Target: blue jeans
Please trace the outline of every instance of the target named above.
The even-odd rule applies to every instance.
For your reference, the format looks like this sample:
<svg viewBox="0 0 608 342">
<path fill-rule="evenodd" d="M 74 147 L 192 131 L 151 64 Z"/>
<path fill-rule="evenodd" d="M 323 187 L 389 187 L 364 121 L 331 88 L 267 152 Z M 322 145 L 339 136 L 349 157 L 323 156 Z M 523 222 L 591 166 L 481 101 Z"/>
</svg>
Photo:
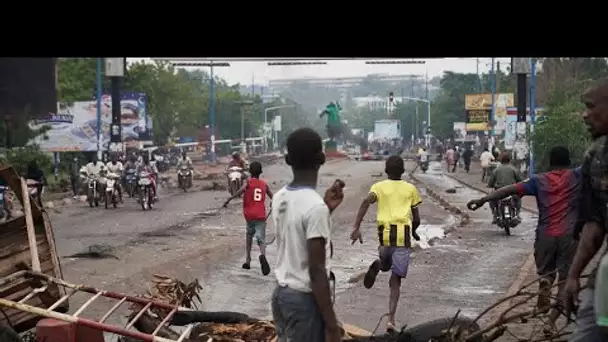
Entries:
<svg viewBox="0 0 608 342">
<path fill-rule="evenodd" d="M 594 308 L 594 289 L 588 288 L 582 291 L 580 295 L 581 301 L 577 314 L 575 328 L 568 342 L 608 342 L 608 337 L 602 334 L 596 323 L 596 318 Z"/>
<path fill-rule="evenodd" d="M 272 296 L 272 310 L 275 327 L 278 337 L 278 342 L 325 342 L 325 327 L 322 315 L 316 304 L 313 294 L 299 291 L 277 285 Z"/>
</svg>

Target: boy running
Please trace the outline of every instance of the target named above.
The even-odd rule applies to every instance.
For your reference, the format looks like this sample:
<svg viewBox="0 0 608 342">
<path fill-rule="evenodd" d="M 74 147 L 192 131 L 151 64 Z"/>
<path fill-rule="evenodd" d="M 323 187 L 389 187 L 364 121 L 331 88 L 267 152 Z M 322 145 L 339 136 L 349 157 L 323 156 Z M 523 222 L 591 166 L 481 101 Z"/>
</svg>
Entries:
<svg viewBox="0 0 608 342">
<path fill-rule="evenodd" d="M 399 156 L 392 156 L 387 159 L 385 169 L 388 179 L 376 183 L 372 186 L 368 195 L 363 201 L 357 215 L 351 237 L 354 242 L 361 239 L 360 225 L 371 203 L 378 202 L 377 219 L 377 227 L 379 246 L 379 258 L 371 264 L 364 278 L 364 286 L 369 289 L 373 286 L 379 271 L 392 271 L 389 282 L 390 295 L 389 304 L 389 316 L 386 328 L 388 332 L 395 331 L 395 315 L 400 293 L 401 280 L 406 277 L 413 245 L 412 238 L 419 242 L 420 239 L 415 230 L 420 226 L 420 216 L 417 206 L 423 202 L 415 186 L 401 179 L 405 171 L 403 159 Z"/>
<path fill-rule="evenodd" d="M 255 237 L 260 250 L 260 254 L 259 259 L 263 275 L 268 275 L 270 272 L 270 267 L 265 256 L 266 209 L 265 202 L 267 194 L 271 200 L 273 196 L 269 187 L 264 180 L 258 179 L 262 173 L 262 165 L 258 162 L 252 162 L 249 169 L 251 175 L 250 179 L 245 180 L 244 185 L 232 196 L 223 204 L 224 209 L 231 200 L 238 197 L 244 193 L 243 200 L 243 212 L 246 222 L 246 260 L 241 267 L 245 269 L 250 269 L 252 240 Z"/>
</svg>

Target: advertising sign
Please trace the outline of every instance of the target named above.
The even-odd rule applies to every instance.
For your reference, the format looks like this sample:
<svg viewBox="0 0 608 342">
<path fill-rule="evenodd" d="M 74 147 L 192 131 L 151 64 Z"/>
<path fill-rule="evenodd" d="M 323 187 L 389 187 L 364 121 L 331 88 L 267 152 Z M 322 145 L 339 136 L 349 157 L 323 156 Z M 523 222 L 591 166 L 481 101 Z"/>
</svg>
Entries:
<svg viewBox="0 0 608 342">
<path fill-rule="evenodd" d="M 45 126 L 50 126 L 50 130 L 46 134 L 47 139 L 40 137 L 35 140 L 43 150 L 51 152 L 84 151 L 97 151 L 97 101 L 77 101 L 70 106 L 59 104 L 59 113 L 50 115 L 31 122 L 30 126 L 34 129 L 39 129 Z M 126 148 L 136 148 L 141 134 L 147 132 L 146 96 L 142 93 L 125 93 L 121 101 L 121 111 L 122 137 Z M 107 151 L 110 138 L 111 112 L 111 96 L 105 95 L 102 98 L 101 133 L 101 148 Z"/>
<path fill-rule="evenodd" d="M 517 108 L 513 107 L 509 107 L 507 110 L 507 122 L 504 141 L 505 149 L 513 149 L 517 146 L 523 145 L 527 146 L 526 127 L 522 125 L 518 129 L 517 120 Z M 543 120 L 545 116 L 542 116 L 543 108 L 536 108 L 536 120 L 539 122 Z M 530 117 L 528 113 L 526 118 L 527 122 L 530 122 Z M 529 108 L 526 109 L 529 114 Z"/>
<path fill-rule="evenodd" d="M 467 113 L 471 110 L 488 112 L 486 122 L 472 122 L 467 120 L 467 131 L 486 131 L 490 129 L 490 125 L 489 120 L 492 107 L 492 97 L 490 93 L 486 93 L 482 94 L 469 94 L 465 95 L 465 110 Z M 505 130 L 507 113 L 507 108 L 514 106 L 514 95 L 510 93 L 495 94 L 494 115 L 495 113 L 494 120 L 495 122 L 494 131 L 498 134 Z M 486 114 L 482 114 L 477 111 L 476 116 L 479 120 L 483 116 L 485 119 Z"/>
<path fill-rule="evenodd" d="M 464 141 L 466 138 L 467 133 L 466 128 L 466 123 L 464 122 L 454 122 L 453 125 L 454 137 L 456 141 Z"/>
</svg>

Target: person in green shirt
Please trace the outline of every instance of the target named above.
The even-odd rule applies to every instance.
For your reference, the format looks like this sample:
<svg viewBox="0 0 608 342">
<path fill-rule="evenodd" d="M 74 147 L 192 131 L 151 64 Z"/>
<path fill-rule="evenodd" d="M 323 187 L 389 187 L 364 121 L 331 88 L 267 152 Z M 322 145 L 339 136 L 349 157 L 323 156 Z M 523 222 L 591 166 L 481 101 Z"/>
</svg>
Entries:
<svg viewBox="0 0 608 342">
<path fill-rule="evenodd" d="M 327 130 L 329 138 L 333 140 L 338 137 L 341 133 L 341 122 L 339 112 L 341 109 L 338 103 L 331 102 L 331 103 L 327 105 L 325 109 L 320 115 L 320 118 L 327 114 Z"/>
</svg>

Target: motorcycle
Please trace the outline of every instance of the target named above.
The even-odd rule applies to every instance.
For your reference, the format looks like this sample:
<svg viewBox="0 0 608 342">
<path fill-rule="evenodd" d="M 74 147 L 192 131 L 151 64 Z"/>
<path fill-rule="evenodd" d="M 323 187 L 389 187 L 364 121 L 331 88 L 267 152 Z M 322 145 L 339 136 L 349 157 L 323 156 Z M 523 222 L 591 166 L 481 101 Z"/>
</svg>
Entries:
<svg viewBox="0 0 608 342">
<path fill-rule="evenodd" d="M 152 189 L 152 182 L 149 177 L 149 173 L 144 171 L 139 173 L 138 185 L 139 191 L 139 201 L 144 211 L 152 209 L 152 206 L 154 202 L 154 195 Z"/>
<path fill-rule="evenodd" d="M 510 196 L 503 199 L 499 200 L 495 209 L 496 224 L 500 227 L 504 229 L 507 236 L 511 235 L 511 229 L 517 226 L 520 222 L 517 216 L 516 210 L 515 199 L 511 196 Z"/>
<path fill-rule="evenodd" d="M 117 182 L 120 178 L 119 176 L 113 173 L 108 173 L 106 177 L 107 178 L 106 182 L 105 193 L 105 208 L 108 209 L 109 204 L 112 203 L 113 207 L 116 208 L 118 201 L 118 182 Z"/>
<path fill-rule="evenodd" d="M 87 178 L 88 187 L 87 194 L 87 200 L 89 204 L 90 207 L 96 206 L 96 208 L 99 204 L 98 183 L 98 179 L 97 175 L 91 174 L 89 174 Z"/>
<path fill-rule="evenodd" d="M 181 166 L 180 170 L 178 172 L 178 183 L 180 188 L 184 190 L 184 192 L 186 192 L 188 188 L 192 186 L 192 172 L 188 166 Z"/>
<path fill-rule="evenodd" d="M 230 195 L 234 195 L 241 187 L 242 186 L 243 170 L 242 168 L 235 166 L 228 168 L 228 172 L 229 186 L 228 188 Z"/>
<path fill-rule="evenodd" d="M 429 165 L 428 161 L 423 161 L 425 162 L 421 162 L 420 165 L 421 169 L 423 173 L 427 173 L 426 172 L 428 169 Z"/>
<path fill-rule="evenodd" d="M 125 185 L 126 189 L 125 189 L 129 197 L 134 197 L 135 193 L 137 189 L 137 179 L 136 170 L 134 169 L 129 169 L 126 171 L 125 178 Z"/>
</svg>

